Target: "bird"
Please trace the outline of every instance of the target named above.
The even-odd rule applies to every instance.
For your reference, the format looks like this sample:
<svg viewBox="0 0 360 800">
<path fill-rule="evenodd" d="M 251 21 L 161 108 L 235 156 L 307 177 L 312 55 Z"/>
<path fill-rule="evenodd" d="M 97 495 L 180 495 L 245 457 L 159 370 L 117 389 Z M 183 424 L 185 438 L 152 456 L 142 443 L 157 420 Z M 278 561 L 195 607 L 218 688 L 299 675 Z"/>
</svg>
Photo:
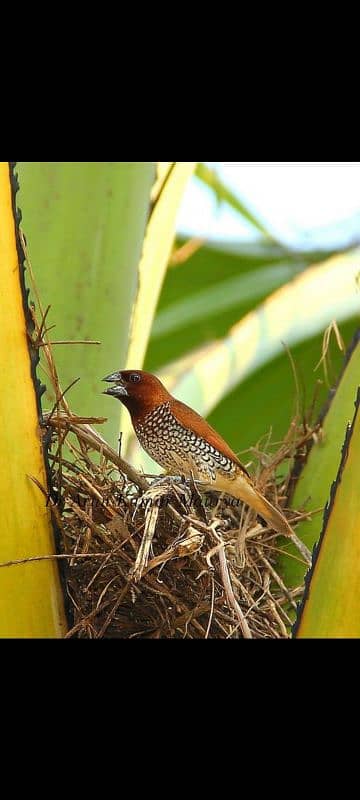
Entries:
<svg viewBox="0 0 360 800">
<path fill-rule="evenodd" d="M 103 393 L 118 399 L 129 411 L 135 433 L 142 447 L 154 461 L 164 468 L 169 475 L 180 475 L 200 482 L 202 491 L 214 491 L 226 494 L 241 501 L 254 510 L 277 532 L 283 535 L 293 537 L 295 534 L 282 512 L 269 502 L 255 485 L 253 479 L 226 442 L 196 411 L 173 397 L 156 376 L 144 371 L 125 370 L 109 374 L 103 381 L 113 385 Z"/>
</svg>

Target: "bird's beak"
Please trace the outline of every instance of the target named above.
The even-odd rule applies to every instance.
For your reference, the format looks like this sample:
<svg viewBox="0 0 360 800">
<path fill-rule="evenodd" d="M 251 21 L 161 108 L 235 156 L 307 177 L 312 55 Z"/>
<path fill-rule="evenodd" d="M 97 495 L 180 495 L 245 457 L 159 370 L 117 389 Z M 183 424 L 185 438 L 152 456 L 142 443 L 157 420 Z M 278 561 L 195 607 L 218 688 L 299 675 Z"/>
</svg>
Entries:
<svg viewBox="0 0 360 800">
<path fill-rule="evenodd" d="M 115 385 L 107 389 L 104 393 L 106 395 L 115 397 L 119 398 L 128 396 L 125 384 L 120 372 L 116 372 L 104 378 L 102 382 L 111 383 Z"/>
</svg>

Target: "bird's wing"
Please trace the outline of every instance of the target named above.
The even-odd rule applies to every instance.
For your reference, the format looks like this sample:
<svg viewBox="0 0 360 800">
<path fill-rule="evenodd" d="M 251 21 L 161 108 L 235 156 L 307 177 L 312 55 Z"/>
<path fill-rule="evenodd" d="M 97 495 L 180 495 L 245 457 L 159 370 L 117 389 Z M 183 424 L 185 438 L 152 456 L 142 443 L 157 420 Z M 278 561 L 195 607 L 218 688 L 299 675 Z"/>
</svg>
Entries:
<svg viewBox="0 0 360 800">
<path fill-rule="evenodd" d="M 236 455 L 224 440 L 203 418 L 187 405 L 177 400 L 172 403 L 171 409 L 174 416 L 181 425 L 189 429 L 198 436 L 200 436 L 226 457 L 230 459 L 250 478 L 250 476 L 246 469 L 241 463 Z"/>
</svg>

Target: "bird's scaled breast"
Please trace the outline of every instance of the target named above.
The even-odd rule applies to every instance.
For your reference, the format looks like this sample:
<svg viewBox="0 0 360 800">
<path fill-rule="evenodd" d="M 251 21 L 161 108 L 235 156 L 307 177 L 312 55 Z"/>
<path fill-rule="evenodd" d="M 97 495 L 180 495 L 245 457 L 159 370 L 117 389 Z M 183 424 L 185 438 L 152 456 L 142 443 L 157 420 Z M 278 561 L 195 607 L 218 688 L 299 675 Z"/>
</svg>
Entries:
<svg viewBox="0 0 360 800">
<path fill-rule="evenodd" d="M 141 445 L 154 461 L 167 470 L 175 474 L 193 475 L 196 479 L 204 481 L 215 482 L 220 474 L 235 479 L 238 469 L 236 465 L 204 439 L 198 436 L 191 430 L 180 424 L 171 411 L 170 402 L 155 409 L 139 421 L 134 423 L 135 431 Z"/>
</svg>

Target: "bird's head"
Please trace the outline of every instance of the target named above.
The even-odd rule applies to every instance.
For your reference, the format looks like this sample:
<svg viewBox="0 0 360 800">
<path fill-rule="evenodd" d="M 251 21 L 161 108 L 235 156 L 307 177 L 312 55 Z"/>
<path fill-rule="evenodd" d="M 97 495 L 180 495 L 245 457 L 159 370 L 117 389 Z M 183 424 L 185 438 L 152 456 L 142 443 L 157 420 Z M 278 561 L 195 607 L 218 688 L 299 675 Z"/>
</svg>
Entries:
<svg viewBox="0 0 360 800">
<path fill-rule="evenodd" d="M 116 372 L 104 378 L 104 382 L 112 384 L 112 386 L 105 391 L 104 394 L 114 397 L 121 401 L 128 409 L 132 415 L 139 415 L 146 414 L 158 405 L 162 404 L 168 400 L 170 396 L 167 391 L 158 378 L 151 374 L 143 371 L 136 371 L 129 370 Z"/>
</svg>

